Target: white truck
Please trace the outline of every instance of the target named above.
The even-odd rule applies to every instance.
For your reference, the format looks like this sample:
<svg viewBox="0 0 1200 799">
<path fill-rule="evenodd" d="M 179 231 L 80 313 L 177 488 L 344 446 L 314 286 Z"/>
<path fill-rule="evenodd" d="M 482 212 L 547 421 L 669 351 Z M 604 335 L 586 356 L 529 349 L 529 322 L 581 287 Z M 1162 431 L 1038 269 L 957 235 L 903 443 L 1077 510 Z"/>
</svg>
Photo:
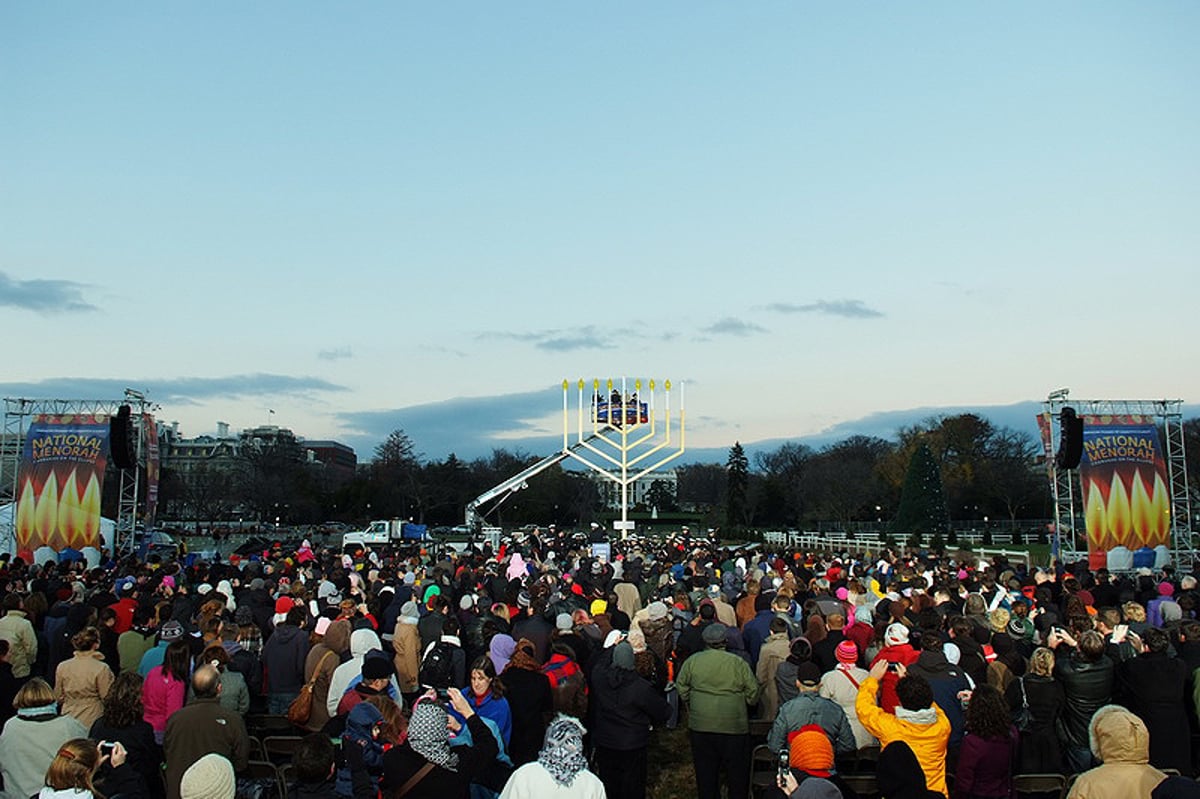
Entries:
<svg viewBox="0 0 1200 799">
<path fill-rule="evenodd" d="M 426 525 L 419 525 L 399 519 L 373 521 L 363 530 L 343 534 L 342 542 L 343 550 L 361 546 L 380 546 L 405 542 L 418 543 L 429 539 Z"/>
</svg>

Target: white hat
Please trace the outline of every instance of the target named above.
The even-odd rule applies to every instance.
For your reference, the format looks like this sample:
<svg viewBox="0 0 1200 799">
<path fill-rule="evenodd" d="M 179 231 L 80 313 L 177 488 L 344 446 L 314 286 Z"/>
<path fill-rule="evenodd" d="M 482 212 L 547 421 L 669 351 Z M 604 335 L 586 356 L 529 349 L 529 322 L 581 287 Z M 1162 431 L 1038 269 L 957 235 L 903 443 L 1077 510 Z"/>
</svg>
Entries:
<svg viewBox="0 0 1200 799">
<path fill-rule="evenodd" d="M 907 627 L 899 623 L 893 623 L 886 628 L 885 635 L 885 644 L 889 646 L 897 646 L 909 643 L 909 632 Z"/>
<path fill-rule="evenodd" d="M 234 799 L 236 792 L 236 780 L 233 767 L 229 760 L 218 754 L 210 753 L 197 760 L 183 773 L 180 785 L 180 799 Z"/>
</svg>

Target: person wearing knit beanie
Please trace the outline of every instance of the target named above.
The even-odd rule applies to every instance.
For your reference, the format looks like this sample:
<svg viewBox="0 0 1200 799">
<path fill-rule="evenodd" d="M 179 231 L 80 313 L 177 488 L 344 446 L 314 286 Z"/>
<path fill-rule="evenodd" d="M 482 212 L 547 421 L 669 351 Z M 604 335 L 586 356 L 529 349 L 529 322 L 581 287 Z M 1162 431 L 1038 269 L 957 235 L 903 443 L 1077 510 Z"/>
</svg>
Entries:
<svg viewBox="0 0 1200 799">
<path fill-rule="evenodd" d="M 854 665 L 858 659 L 858 646 L 852 641 L 848 640 L 844 640 L 835 648 L 835 656 L 838 662 L 843 664 Z"/>
<path fill-rule="evenodd" d="M 628 671 L 635 671 L 635 660 L 633 648 L 627 641 L 623 641 L 613 647 L 612 662 L 613 669 L 622 669 Z"/>
<path fill-rule="evenodd" d="M 909 642 L 909 632 L 907 627 L 897 622 L 891 624 L 886 628 L 885 635 L 885 644 L 888 646 L 900 646 Z"/>
<path fill-rule="evenodd" d="M 234 799 L 236 791 L 236 780 L 233 767 L 229 760 L 219 754 L 211 753 L 200 758 L 184 772 L 180 785 L 180 799 Z"/>
<path fill-rule="evenodd" d="M 828 778 L 834 765 L 834 754 L 832 745 L 827 734 L 822 727 L 816 724 L 808 724 L 788 736 L 789 742 L 789 762 L 792 767 L 800 770 L 811 776 Z"/>
</svg>

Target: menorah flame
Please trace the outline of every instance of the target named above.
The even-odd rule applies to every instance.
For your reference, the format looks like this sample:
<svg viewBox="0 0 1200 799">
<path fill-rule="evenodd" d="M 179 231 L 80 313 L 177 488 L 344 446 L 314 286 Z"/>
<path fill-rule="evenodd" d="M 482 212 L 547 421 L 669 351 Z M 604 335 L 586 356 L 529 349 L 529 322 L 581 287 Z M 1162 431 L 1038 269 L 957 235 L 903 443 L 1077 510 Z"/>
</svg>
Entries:
<svg viewBox="0 0 1200 799">
<path fill-rule="evenodd" d="M 1085 522 L 1090 545 L 1093 550 L 1107 551 L 1119 546 L 1136 549 L 1146 546 L 1153 547 L 1169 544 L 1171 503 L 1169 492 L 1161 476 L 1155 471 L 1152 480 L 1140 469 L 1130 476 L 1128 485 L 1120 472 L 1113 472 L 1109 481 L 1097 475 L 1084 481 Z"/>
<path fill-rule="evenodd" d="M 27 478 L 22 482 L 17 502 L 16 523 L 18 547 L 35 549 L 46 546 L 58 551 L 66 547 L 78 549 L 98 545 L 100 528 L 101 494 L 99 482 L 94 472 L 90 474 L 82 492 L 79 487 L 78 468 L 72 468 L 60 486 L 58 470 L 52 469 L 47 473 L 39 494 L 32 479 Z"/>
</svg>

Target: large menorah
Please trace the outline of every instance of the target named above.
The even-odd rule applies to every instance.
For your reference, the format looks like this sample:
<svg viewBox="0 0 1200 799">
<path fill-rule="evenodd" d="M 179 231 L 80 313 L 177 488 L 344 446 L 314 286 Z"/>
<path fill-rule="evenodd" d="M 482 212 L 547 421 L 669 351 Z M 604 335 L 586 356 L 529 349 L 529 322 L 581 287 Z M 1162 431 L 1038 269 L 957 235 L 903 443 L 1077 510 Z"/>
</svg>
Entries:
<svg viewBox="0 0 1200 799">
<path fill-rule="evenodd" d="M 683 454 L 685 447 L 684 387 L 681 383 L 678 388 L 678 445 L 672 443 L 671 380 L 665 380 L 660 391 L 654 379 L 647 380 L 648 394 L 644 395 L 642 379 L 634 379 L 630 393 L 628 381 L 623 377 L 617 382 L 610 378 L 604 385 L 605 393 L 601 394 L 602 383 L 599 379 L 592 380 L 592 393 L 585 416 L 585 380 L 578 379 L 577 441 L 572 445 L 569 400 L 570 381 L 563 380 L 563 452 L 619 486 L 621 490 L 621 522 L 615 525 L 626 539 L 632 524 L 628 521 L 629 487 L 643 477 Z M 657 399 L 660 393 L 662 398 L 661 425 Z"/>
</svg>

